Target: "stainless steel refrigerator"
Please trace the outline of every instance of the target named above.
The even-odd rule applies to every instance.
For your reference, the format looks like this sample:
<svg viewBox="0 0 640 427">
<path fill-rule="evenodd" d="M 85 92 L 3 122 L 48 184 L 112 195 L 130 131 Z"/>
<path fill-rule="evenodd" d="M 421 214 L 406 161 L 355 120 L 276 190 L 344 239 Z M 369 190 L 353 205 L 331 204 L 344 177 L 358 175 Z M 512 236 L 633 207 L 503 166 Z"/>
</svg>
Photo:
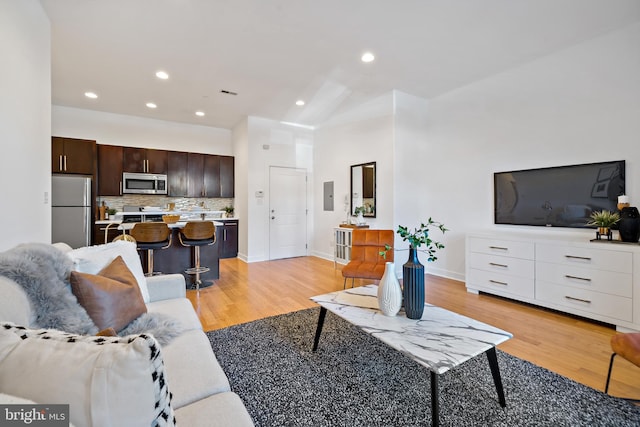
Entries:
<svg viewBox="0 0 640 427">
<path fill-rule="evenodd" d="M 74 248 L 90 245 L 92 227 L 91 196 L 92 181 L 90 177 L 66 175 L 53 175 L 51 196 L 52 204 L 52 243 L 63 242 Z"/>
</svg>

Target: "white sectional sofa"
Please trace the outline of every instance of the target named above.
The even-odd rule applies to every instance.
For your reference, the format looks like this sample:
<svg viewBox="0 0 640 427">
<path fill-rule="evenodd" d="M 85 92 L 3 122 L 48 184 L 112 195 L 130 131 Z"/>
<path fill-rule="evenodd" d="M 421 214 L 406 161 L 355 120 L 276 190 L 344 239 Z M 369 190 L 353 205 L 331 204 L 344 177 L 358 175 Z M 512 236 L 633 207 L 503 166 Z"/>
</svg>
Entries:
<svg viewBox="0 0 640 427">
<path fill-rule="evenodd" d="M 161 345 L 147 334 L 124 337 L 99 337 L 40 330 L 31 301 L 23 286 L 0 274 L 0 396 L 12 396 L 42 404 L 70 404 L 70 422 L 77 427 L 92 426 L 120 426 L 177 425 L 190 427 L 203 426 L 252 426 L 253 422 L 239 396 L 232 392 L 227 378 L 216 359 L 199 320 L 186 296 L 184 277 L 180 275 L 167 275 L 140 279 L 142 266 L 133 266 L 132 271 L 138 280 L 145 281 L 140 284 L 148 313 L 163 313 L 180 322 L 180 333 L 166 345 Z M 127 266 L 132 262 L 130 243 L 121 242 L 87 250 L 94 258 L 104 252 L 109 259 L 115 252 L 128 252 Z"/>
</svg>

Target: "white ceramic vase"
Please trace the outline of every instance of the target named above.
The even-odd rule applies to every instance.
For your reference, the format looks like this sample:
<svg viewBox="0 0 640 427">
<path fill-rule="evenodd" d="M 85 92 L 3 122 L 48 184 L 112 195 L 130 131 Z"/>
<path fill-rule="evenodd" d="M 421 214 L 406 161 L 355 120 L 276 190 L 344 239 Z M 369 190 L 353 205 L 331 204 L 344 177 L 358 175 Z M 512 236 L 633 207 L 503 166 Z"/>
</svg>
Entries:
<svg viewBox="0 0 640 427">
<path fill-rule="evenodd" d="M 395 316 L 400 310 L 402 303 L 402 293 L 399 282 L 395 274 L 394 262 L 386 262 L 385 271 L 379 283 L 377 296 L 379 308 L 385 316 Z"/>
</svg>

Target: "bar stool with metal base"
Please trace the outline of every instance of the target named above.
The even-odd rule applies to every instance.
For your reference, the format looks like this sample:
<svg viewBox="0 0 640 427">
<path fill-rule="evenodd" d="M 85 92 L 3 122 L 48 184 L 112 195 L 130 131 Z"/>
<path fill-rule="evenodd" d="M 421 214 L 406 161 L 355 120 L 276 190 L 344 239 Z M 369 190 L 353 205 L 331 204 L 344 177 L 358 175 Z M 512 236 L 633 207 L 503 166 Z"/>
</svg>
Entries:
<svg viewBox="0 0 640 427">
<path fill-rule="evenodd" d="M 165 223 L 161 222 L 144 222 L 140 223 L 136 223 L 130 231 L 130 236 L 135 239 L 138 250 L 147 250 L 147 269 L 146 276 L 151 276 L 155 274 L 163 274 L 159 272 L 154 272 L 154 266 L 153 255 L 155 249 L 165 249 L 171 246 L 171 231 Z"/>
<path fill-rule="evenodd" d="M 200 266 L 200 247 L 214 244 L 216 240 L 214 223 L 210 221 L 192 221 L 187 223 L 180 231 L 179 234 L 180 243 L 186 247 L 193 247 L 194 259 L 194 266 L 184 271 L 185 273 L 195 275 L 196 290 L 199 291 L 201 283 L 200 274 L 210 271 L 211 268 Z"/>
</svg>

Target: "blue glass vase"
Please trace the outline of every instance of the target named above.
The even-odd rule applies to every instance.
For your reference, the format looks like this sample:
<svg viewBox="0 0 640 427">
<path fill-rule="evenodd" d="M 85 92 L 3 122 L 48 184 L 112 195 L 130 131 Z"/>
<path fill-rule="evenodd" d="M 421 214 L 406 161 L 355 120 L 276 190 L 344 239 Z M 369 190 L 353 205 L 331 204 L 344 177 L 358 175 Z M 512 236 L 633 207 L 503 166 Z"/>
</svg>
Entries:
<svg viewBox="0 0 640 427">
<path fill-rule="evenodd" d="M 423 313 L 425 301 L 424 274 L 424 267 L 420 262 L 418 258 L 418 251 L 414 248 L 410 246 L 409 253 L 409 259 L 403 266 L 403 293 L 406 316 L 411 319 L 420 319 Z"/>
</svg>

